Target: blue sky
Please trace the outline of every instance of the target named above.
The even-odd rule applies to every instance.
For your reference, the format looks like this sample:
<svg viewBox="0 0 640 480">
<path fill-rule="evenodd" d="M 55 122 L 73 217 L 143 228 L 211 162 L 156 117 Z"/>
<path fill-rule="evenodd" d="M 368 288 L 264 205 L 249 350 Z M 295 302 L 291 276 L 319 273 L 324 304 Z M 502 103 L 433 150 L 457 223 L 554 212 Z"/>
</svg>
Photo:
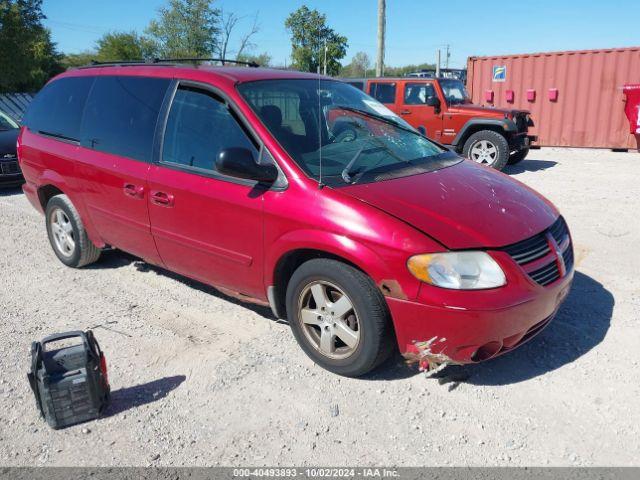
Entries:
<svg viewBox="0 0 640 480">
<path fill-rule="evenodd" d="M 387 0 L 387 43 L 386 64 L 394 66 L 435 60 L 435 50 L 449 44 L 451 48 L 451 66 L 463 66 L 468 56 L 560 50 L 632 46 L 640 44 L 640 3 L 636 0 L 619 0 L 612 2 L 589 0 L 578 1 L 538 0 L 525 2 L 510 0 L 439 0 Z M 254 37 L 255 53 L 268 52 L 276 64 L 289 63 L 290 47 L 289 37 L 283 25 L 287 15 L 304 3 L 326 14 L 330 26 L 350 40 L 345 64 L 357 51 L 364 51 L 375 59 L 377 0 L 295 0 L 218 0 L 213 2 L 226 10 L 251 17 L 258 13 L 262 31 Z M 106 32 L 116 30 L 143 30 L 166 0 L 45 0 L 43 8 L 48 18 L 45 23 L 51 30 L 60 50 L 67 53 L 75 53 L 92 48 L 97 38 Z M 247 17 L 243 27 L 249 28 L 251 20 Z"/>
</svg>

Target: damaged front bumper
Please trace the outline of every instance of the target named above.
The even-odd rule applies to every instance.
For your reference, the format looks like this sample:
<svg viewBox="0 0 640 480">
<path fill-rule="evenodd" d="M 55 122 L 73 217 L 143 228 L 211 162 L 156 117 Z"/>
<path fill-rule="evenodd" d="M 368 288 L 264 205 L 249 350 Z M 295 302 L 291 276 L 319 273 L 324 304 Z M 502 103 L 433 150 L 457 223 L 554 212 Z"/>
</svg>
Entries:
<svg viewBox="0 0 640 480">
<path fill-rule="evenodd" d="M 392 317 L 400 351 L 409 362 L 417 362 L 422 369 L 429 370 L 445 364 L 462 364 L 475 363 L 493 358 L 516 348 L 532 338 L 549 324 L 569 291 L 573 276 L 573 272 L 547 287 L 524 283 L 498 289 L 472 292 L 450 291 L 443 295 L 443 289 L 439 289 L 437 302 L 432 298 L 433 287 L 422 288 L 417 302 L 386 297 Z M 471 300 L 465 303 L 461 301 L 466 295 Z"/>
</svg>

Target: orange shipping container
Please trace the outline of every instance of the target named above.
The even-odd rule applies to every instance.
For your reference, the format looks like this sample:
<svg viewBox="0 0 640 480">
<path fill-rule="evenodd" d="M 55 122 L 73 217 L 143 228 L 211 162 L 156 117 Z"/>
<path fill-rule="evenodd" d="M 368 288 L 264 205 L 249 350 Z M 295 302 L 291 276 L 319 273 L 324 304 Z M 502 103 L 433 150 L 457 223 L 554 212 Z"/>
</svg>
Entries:
<svg viewBox="0 0 640 480">
<path fill-rule="evenodd" d="M 626 83 L 640 83 L 640 47 L 627 48 L 543 53 L 469 58 L 467 87 L 474 103 L 507 108 L 519 108 L 531 111 L 535 126 L 532 133 L 539 136 L 538 144 L 542 146 L 561 146 L 624 149 L 640 149 L 640 135 L 631 134 L 625 111 L 625 96 L 622 89 Z"/>
</svg>

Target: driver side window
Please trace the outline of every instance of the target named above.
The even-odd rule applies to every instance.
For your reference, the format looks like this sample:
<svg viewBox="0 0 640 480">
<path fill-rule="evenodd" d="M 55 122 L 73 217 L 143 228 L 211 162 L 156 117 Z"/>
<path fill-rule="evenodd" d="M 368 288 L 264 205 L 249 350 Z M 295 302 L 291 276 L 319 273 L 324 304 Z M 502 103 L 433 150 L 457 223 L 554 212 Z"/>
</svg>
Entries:
<svg viewBox="0 0 640 480">
<path fill-rule="evenodd" d="M 408 83 L 405 85 L 404 98 L 404 105 L 426 105 L 428 98 L 436 95 L 433 84 L 429 83 Z"/>
<path fill-rule="evenodd" d="M 163 162 L 181 165 L 211 171 L 215 170 L 215 162 L 221 150 L 234 147 L 239 147 L 248 149 L 254 153 L 254 158 L 257 158 L 258 151 L 231 113 L 223 101 L 212 93 L 205 91 L 187 87 L 182 87 L 177 90 L 170 111 L 165 132 L 162 158 Z"/>
</svg>

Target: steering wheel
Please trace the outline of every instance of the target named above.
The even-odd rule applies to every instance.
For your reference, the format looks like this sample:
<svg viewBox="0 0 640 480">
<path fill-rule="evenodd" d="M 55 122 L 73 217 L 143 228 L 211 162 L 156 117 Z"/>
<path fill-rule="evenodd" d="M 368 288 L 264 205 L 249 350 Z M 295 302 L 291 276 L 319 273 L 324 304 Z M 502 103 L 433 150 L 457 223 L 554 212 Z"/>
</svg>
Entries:
<svg viewBox="0 0 640 480">
<path fill-rule="evenodd" d="M 334 135 L 331 139 L 332 143 L 342 143 L 351 142 L 357 139 L 358 136 L 356 131 L 353 127 L 345 126 L 339 130 L 339 132 Z"/>
</svg>

